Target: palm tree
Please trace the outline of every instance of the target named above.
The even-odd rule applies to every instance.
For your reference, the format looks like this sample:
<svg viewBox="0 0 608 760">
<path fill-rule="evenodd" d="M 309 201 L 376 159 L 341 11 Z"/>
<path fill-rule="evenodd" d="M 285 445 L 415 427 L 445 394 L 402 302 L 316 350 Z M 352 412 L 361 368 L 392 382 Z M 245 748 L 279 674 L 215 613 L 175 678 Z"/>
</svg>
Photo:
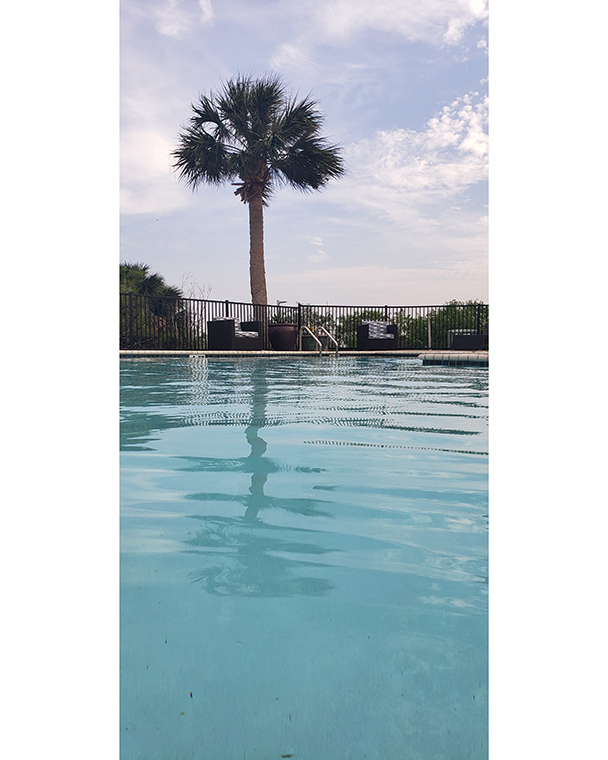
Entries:
<svg viewBox="0 0 608 760">
<path fill-rule="evenodd" d="M 129 263 L 125 262 L 120 264 L 120 292 L 123 293 L 131 292 L 137 294 L 152 296 L 162 296 L 174 298 L 182 298 L 182 290 L 174 286 L 167 285 L 162 275 L 158 273 L 150 273 L 150 269 L 149 265 L 141 263 Z"/>
<path fill-rule="evenodd" d="M 252 304 L 267 304 L 263 233 L 263 210 L 279 185 L 288 185 L 305 192 L 323 187 L 331 179 L 343 176 L 344 170 L 339 148 L 328 143 L 320 134 L 323 118 L 314 101 L 307 97 L 300 101 L 287 95 L 281 78 L 272 74 L 257 79 L 238 76 L 226 82 L 221 92 L 199 97 L 199 102 L 192 105 L 194 114 L 179 136 L 179 147 L 171 154 L 175 159 L 174 168 L 181 179 L 194 190 L 204 183 L 219 185 L 230 180 L 236 187 L 235 194 L 249 207 L 250 243 L 250 277 Z"/>
<path fill-rule="evenodd" d="M 126 263 L 120 263 L 121 323 L 121 347 L 135 348 L 134 339 L 138 348 L 157 347 L 155 341 L 161 340 L 164 348 L 178 347 L 171 342 L 176 342 L 180 330 L 185 330 L 188 317 L 187 306 L 182 302 L 183 294 L 181 289 L 167 284 L 160 273 L 151 273 L 149 265 L 142 263 Z M 127 293 L 136 296 L 132 302 L 130 297 L 126 298 Z M 135 335 L 133 335 L 133 323 L 135 327 Z M 147 344 L 152 339 L 152 345 Z"/>
</svg>

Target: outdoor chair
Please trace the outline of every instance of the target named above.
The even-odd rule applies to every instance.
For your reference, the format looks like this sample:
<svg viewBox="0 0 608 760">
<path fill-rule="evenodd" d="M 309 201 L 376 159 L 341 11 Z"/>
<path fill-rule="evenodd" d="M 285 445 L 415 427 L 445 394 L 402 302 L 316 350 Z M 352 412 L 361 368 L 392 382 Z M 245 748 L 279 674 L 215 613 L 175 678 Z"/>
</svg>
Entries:
<svg viewBox="0 0 608 760">
<path fill-rule="evenodd" d="M 247 321 L 236 323 L 234 319 L 228 318 L 216 318 L 207 322 L 208 350 L 222 350 L 255 351 L 264 349 L 260 321 Z"/>
<path fill-rule="evenodd" d="M 357 326 L 357 350 L 383 350 L 397 349 L 398 345 L 397 326 L 386 322 L 374 321 L 364 321 L 361 325 Z"/>
<path fill-rule="evenodd" d="M 456 330 L 448 331 L 448 348 L 452 350 L 461 350 L 476 351 L 486 349 L 488 338 L 487 327 L 484 333 L 478 334 L 471 330 Z"/>
</svg>

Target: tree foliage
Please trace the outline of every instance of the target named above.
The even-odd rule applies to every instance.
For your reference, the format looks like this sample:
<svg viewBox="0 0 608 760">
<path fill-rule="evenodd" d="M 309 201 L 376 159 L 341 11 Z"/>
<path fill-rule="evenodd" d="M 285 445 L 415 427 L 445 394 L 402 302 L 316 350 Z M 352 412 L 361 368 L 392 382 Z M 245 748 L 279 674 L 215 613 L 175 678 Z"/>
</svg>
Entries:
<svg viewBox="0 0 608 760">
<path fill-rule="evenodd" d="M 176 298 L 182 297 L 181 289 L 174 286 L 169 286 L 165 281 L 163 276 L 158 273 L 151 273 L 149 265 L 141 263 L 120 263 L 120 293 L 127 293 L 129 292 L 140 295 L 161 296 Z"/>
<path fill-rule="evenodd" d="M 120 268 L 120 291 L 121 295 L 120 314 L 120 342 L 122 348 L 152 348 L 160 345 L 164 348 L 173 348 L 179 346 L 180 334 L 190 329 L 191 318 L 187 306 L 183 300 L 181 289 L 167 284 L 160 273 L 151 273 L 149 265 L 141 263 L 121 263 Z M 131 294 L 135 298 L 127 299 L 127 294 Z"/>
<path fill-rule="evenodd" d="M 307 97 L 299 102 L 287 94 L 280 77 L 268 75 L 259 79 L 238 76 L 226 82 L 222 91 L 200 96 L 198 103 L 191 106 L 194 114 L 180 135 L 178 148 L 173 154 L 179 178 L 195 190 L 201 183 L 219 184 L 239 179 L 235 192 L 246 204 L 254 195 L 261 194 L 266 205 L 278 186 L 287 185 L 306 192 L 324 186 L 330 179 L 341 177 L 344 171 L 339 148 L 328 143 L 320 134 L 323 118 L 313 100 Z"/>
</svg>

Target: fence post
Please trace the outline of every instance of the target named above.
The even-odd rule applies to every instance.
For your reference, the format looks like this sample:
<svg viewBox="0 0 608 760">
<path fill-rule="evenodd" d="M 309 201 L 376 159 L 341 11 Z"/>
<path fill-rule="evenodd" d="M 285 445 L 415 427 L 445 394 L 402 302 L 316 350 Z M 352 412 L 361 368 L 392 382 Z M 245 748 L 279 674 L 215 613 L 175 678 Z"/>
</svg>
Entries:
<svg viewBox="0 0 608 760">
<path fill-rule="evenodd" d="M 428 349 L 431 349 L 432 347 L 431 324 L 431 319 L 430 315 L 427 315 L 427 321 L 428 343 Z"/>
<path fill-rule="evenodd" d="M 476 332 L 479 336 L 480 332 L 480 304 L 477 304 L 476 311 Z"/>
<path fill-rule="evenodd" d="M 128 301 L 129 335 L 129 347 L 132 351 L 133 347 L 133 321 L 132 298 L 132 293 L 133 292 L 129 291 L 128 296 Z"/>
<path fill-rule="evenodd" d="M 299 301 L 297 305 L 298 309 L 297 315 L 298 333 L 298 337 L 300 334 L 300 330 L 302 325 L 301 318 L 301 305 Z"/>
<path fill-rule="evenodd" d="M 229 317 L 229 301 L 227 298 L 225 301 L 225 317 Z"/>
</svg>

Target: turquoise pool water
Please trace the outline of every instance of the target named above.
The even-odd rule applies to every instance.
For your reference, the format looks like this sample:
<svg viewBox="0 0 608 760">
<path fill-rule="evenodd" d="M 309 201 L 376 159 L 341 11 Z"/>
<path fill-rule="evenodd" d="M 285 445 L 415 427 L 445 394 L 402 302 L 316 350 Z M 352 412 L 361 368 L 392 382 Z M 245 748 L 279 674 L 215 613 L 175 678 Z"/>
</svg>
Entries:
<svg viewBox="0 0 608 760">
<path fill-rule="evenodd" d="M 292 757 L 303 760 L 479 760 L 487 758 L 487 369 L 427 367 L 402 357 L 304 359 L 173 359 L 127 360 L 121 363 L 121 754 L 122 760 L 247 760 Z"/>
</svg>

